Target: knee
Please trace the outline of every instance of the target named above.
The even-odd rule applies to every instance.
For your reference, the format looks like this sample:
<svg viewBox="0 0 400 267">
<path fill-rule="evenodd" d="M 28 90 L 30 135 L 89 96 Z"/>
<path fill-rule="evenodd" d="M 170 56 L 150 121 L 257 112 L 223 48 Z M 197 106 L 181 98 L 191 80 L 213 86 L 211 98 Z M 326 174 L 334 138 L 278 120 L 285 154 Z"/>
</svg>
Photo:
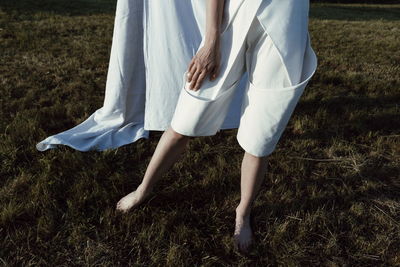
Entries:
<svg viewBox="0 0 400 267">
<path fill-rule="evenodd" d="M 249 157 L 255 160 L 263 161 L 267 160 L 267 159 L 270 154 L 270 153 L 260 155 L 256 155 L 252 153 L 250 153 L 245 150 L 244 151 L 247 156 L 248 157 Z"/>
<path fill-rule="evenodd" d="M 190 136 L 184 135 L 177 132 L 171 127 L 168 128 L 170 129 L 168 129 L 171 135 L 174 139 L 179 141 L 181 140 L 184 141 L 182 140 L 187 140 L 191 137 Z"/>
</svg>

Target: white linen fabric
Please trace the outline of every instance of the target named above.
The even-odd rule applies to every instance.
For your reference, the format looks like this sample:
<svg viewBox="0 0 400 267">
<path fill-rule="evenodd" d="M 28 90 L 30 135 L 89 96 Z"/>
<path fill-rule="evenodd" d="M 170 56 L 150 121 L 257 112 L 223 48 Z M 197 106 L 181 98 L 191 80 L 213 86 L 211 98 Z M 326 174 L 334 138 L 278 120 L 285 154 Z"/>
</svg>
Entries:
<svg viewBox="0 0 400 267">
<path fill-rule="evenodd" d="M 156 0 L 118 0 L 117 5 L 109 67 L 107 76 L 106 93 L 103 107 L 95 111 L 88 119 L 71 129 L 49 137 L 37 144 L 37 149 L 43 151 L 61 144 L 82 151 L 114 148 L 134 142 L 140 138 L 149 138 L 149 130 L 166 130 L 170 125 L 176 130 L 192 136 L 212 135 L 223 129 L 239 128 L 238 137 L 239 144 L 247 151 L 255 155 L 263 155 L 271 153 L 299 98 L 317 68 L 317 58 L 311 46 L 308 30 L 308 20 L 309 0 L 225 0 L 223 27 L 221 38 L 221 73 L 215 81 L 205 80 L 199 91 L 189 90 L 185 78 L 187 68 L 190 61 L 204 42 L 206 1 Z M 252 74 L 263 71 L 268 62 L 255 61 L 255 57 L 244 59 L 243 55 L 245 44 L 249 39 L 249 31 L 255 27 L 259 33 L 262 25 L 265 42 L 269 47 L 268 51 L 274 51 L 277 64 L 280 68 L 280 74 L 270 73 L 269 77 L 276 75 L 286 81 L 282 86 L 267 87 L 273 83 L 265 83 L 261 86 L 253 84 L 257 79 L 249 80 L 249 69 Z M 254 115 L 263 129 L 256 138 L 250 134 L 256 132 Z M 220 109 L 221 102 L 226 111 L 219 116 L 212 112 Z M 270 134 L 269 138 L 274 140 L 267 144 L 266 137 L 262 137 L 266 132 Z M 264 118 L 259 114 L 268 114 L 276 120 Z M 252 62 L 253 69 L 245 66 L 244 62 Z M 254 21 L 259 22 L 258 26 L 254 26 Z M 271 56 L 264 61 L 272 60 Z M 271 104 L 274 100 L 278 104 Z"/>
<path fill-rule="evenodd" d="M 253 21 L 247 33 L 246 38 L 224 82 L 229 86 L 206 88 L 208 92 L 201 87 L 199 91 L 188 90 L 190 83 L 186 82 L 179 99 L 170 125 L 176 132 L 190 136 L 205 136 L 214 135 L 221 127 L 237 88 L 237 83 L 246 70 L 248 75 L 247 85 L 242 98 L 242 105 L 236 107 L 240 113 L 240 122 L 237 137 L 238 142 L 245 151 L 255 156 L 266 156 L 272 153 L 285 128 L 304 89 L 313 72 L 313 68 L 305 68 L 302 77 L 292 77 L 292 82 L 282 61 L 280 55 L 271 38 L 263 28 L 258 18 L 254 17 Z M 310 61 L 314 58 L 312 51 L 308 50 L 305 54 L 305 61 Z"/>
</svg>

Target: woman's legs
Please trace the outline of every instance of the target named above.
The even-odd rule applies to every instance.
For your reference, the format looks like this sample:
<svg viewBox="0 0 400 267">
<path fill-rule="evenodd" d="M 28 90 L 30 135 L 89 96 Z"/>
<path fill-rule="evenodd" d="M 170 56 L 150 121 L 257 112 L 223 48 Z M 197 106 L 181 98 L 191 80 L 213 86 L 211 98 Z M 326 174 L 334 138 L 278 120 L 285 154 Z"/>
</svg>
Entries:
<svg viewBox="0 0 400 267">
<path fill-rule="evenodd" d="M 246 251 L 253 238 L 252 230 L 250 224 L 250 217 L 251 207 L 260 189 L 267 170 L 267 156 L 261 157 L 257 157 L 245 151 L 241 166 L 241 199 L 239 204 L 236 209 L 236 222 L 234 236 L 236 247 L 243 251 Z"/>
<path fill-rule="evenodd" d="M 189 136 L 182 135 L 176 132 L 170 127 L 162 134 L 154 153 L 146 170 L 143 180 L 136 190 L 123 197 L 117 204 L 117 210 L 125 212 L 141 203 L 152 190 L 155 184 L 170 167 L 177 161 L 184 150 L 189 140 Z"/>
</svg>

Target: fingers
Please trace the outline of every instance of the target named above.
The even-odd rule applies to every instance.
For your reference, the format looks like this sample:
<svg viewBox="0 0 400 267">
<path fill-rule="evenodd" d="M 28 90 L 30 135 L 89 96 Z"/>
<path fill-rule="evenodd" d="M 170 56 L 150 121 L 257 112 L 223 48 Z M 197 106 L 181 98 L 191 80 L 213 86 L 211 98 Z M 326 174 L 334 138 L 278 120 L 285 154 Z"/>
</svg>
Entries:
<svg viewBox="0 0 400 267">
<path fill-rule="evenodd" d="M 194 76 L 197 72 L 197 68 L 195 64 L 190 68 L 190 70 L 188 72 L 187 77 L 189 78 L 186 80 L 190 83 L 192 83 L 193 79 L 196 76 Z"/>
<path fill-rule="evenodd" d="M 220 73 L 221 63 L 221 58 L 220 54 L 218 54 L 217 59 L 210 78 L 211 80 L 215 80 L 219 74 Z"/>
<path fill-rule="evenodd" d="M 196 56 L 192 58 L 192 59 L 188 66 L 187 77 L 187 82 L 190 83 L 189 89 L 195 91 L 199 90 L 203 82 L 207 75 L 210 75 L 210 79 L 211 81 L 216 79 L 219 74 L 220 70 L 220 65 L 219 58 L 217 58 L 217 61 L 214 66 L 205 64 L 199 61 L 199 60 Z"/>
<path fill-rule="evenodd" d="M 190 89 L 194 89 L 194 85 L 196 84 L 197 80 L 197 79 L 199 75 L 200 74 L 198 69 L 196 68 L 195 68 L 192 73 L 191 76 L 190 85 Z"/>
<path fill-rule="evenodd" d="M 219 74 L 220 70 L 220 66 L 218 65 L 216 65 L 213 70 L 212 70 L 210 74 L 210 79 L 209 77 L 210 81 L 211 81 L 215 80 Z"/>
<path fill-rule="evenodd" d="M 210 75 L 210 79 L 211 81 L 216 79 L 219 74 L 220 68 L 219 66 L 216 67 L 211 71 L 206 68 L 204 69 L 199 69 L 195 66 L 191 69 L 191 74 L 188 79 L 188 82 L 190 82 L 190 89 L 196 91 L 201 87 L 202 83 L 208 74 Z"/>
<path fill-rule="evenodd" d="M 208 71 L 205 70 L 201 71 L 198 77 L 194 86 L 194 90 L 196 91 L 199 90 L 200 87 L 203 81 L 207 74 L 207 72 Z"/>
<path fill-rule="evenodd" d="M 195 58 L 194 56 L 189 64 L 188 69 L 188 82 L 192 82 L 191 81 L 192 78 L 195 65 L 194 62 L 195 64 Z"/>
</svg>

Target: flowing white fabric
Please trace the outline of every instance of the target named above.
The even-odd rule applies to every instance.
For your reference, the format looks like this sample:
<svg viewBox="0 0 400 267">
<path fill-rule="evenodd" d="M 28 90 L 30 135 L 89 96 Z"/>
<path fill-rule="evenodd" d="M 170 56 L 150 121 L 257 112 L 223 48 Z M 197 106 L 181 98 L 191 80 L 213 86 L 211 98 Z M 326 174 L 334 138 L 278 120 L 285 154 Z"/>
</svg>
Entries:
<svg viewBox="0 0 400 267">
<path fill-rule="evenodd" d="M 149 138 L 149 130 L 166 130 L 174 119 L 176 125 L 183 125 L 186 116 L 175 108 L 198 103 L 194 108 L 204 117 L 204 106 L 212 110 L 212 105 L 205 105 L 197 100 L 214 101 L 234 87 L 235 95 L 222 124 L 218 124 L 218 129 L 205 127 L 201 133 L 191 129 L 190 134 L 195 136 L 216 134 L 214 130 L 239 128 L 244 93 L 250 87 L 247 72 L 232 84 L 233 67 L 253 19 L 257 17 L 278 51 L 292 85 L 289 91 L 301 93 L 317 68 L 317 58 L 311 47 L 308 30 L 308 20 L 309 0 L 225 0 L 221 53 L 222 57 L 220 76 L 214 81 L 205 80 L 200 90 L 196 92 L 188 90 L 184 79 L 188 64 L 204 42 L 206 1 L 193 0 L 189 1 L 173 0 L 118 0 L 117 5 L 109 67 L 107 76 L 106 91 L 103 107 L 95 111 L 88 119 L 71 129 L 49 137 L 37 144 L 37 149 L 43 151 L 63 144 L 81 151 L 96 150 L 103 150 L 117 147 L 134 142 L 140 138 Z"/>
</svg>

